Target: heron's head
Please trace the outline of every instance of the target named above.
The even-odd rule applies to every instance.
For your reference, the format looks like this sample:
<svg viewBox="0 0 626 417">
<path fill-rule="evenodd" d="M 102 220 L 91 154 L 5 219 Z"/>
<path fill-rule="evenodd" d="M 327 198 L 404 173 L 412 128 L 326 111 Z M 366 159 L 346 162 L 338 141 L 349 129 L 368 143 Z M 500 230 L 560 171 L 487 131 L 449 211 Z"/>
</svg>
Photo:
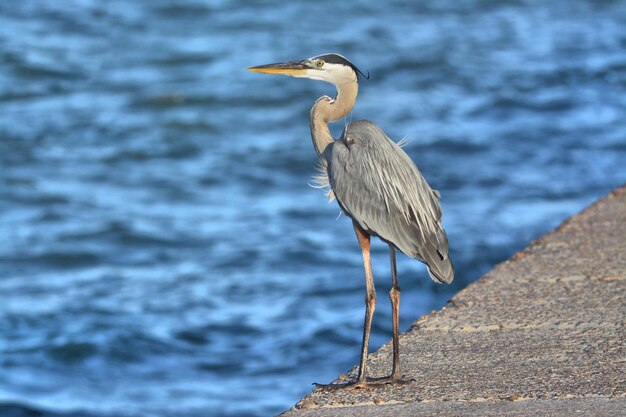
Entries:
<svg viewBox="0 0 626 417">
<path fill-rule="evenodd" d="M 344 57 L 337 54 L 325 54 L 299 61 L 294 61 L 264 65 L 248 68 L 248 70 L 255 72 L 286 75 L 294 77 L 307 78 L 324 81 L 337 85 L 354 82 L 358 82 L 359 76 L 367 77 L 358 68 Z"/>
</svg>

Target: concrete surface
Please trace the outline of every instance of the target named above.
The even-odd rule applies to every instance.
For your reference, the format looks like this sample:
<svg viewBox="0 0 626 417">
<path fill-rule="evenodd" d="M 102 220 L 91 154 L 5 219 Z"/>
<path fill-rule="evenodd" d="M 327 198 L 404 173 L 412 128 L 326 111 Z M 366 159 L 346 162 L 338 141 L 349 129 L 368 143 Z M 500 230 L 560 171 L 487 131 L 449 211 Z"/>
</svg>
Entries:
<svg viewBox="0 0 626 417">
<path fill-rule="evenodd" d="M 401 336 L 401 357 L 403 374 L 416 380 L 410 384 L 372 389 L 316 389 L 282 416 L 289 417 L 345 416 L 512 415 L 579 415 L 612 416 L 626 415 L 626 346 L 626 186 L 623 186 L 565 222 L 557 229 L 534 242 L 527 248 L 501 264 L 455 296 L 444 308 L 418 319 L 407 333 Z M 391 347 L 389 342 L 369 358 L 369 376 L 382 377 L 391 374 Z M 346 377 L 355 377 L 356 367 Z"/>
</svg>

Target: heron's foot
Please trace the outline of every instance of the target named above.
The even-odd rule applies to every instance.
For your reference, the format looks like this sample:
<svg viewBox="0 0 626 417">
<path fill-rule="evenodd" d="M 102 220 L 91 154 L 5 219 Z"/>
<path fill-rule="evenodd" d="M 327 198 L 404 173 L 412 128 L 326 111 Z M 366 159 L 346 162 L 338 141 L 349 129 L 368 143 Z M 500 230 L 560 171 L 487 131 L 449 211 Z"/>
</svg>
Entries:
<svg viewBox="0 0 626 417">
<path fill-rule="evenodd" d="M 416 381 L 413 379 L 404 379 L 397 377 L 389 377 L 387 378 L 381 378 L 365 379 L 353 381 L 342 382 L 327 384 L 322 384 L 314 383 L 315 387 L 321 390 L 356 389 L 354 390 L 363 389 L 376 389 L 383 388 L 390 385 L 403 385 Z"/>
<path fill-rule="evenodd" d="M 405 385 L 417 381 L 413 378 L 410 378 L 406 379 L 399 376 L 390 376 L 382 381 L 383 384 L 388 385 Z"/>
<path fill-rule="evenodd" d="M 314 383 L 317 389 L 324 391 L 326 390 L 330 391 L 335 390 L 352 390 L 371 389 L 382 388 L 386 386 L 385 382 L 361 381 L 352 381 L 348 382 L 344 382 L 327 384 L 322 384 Z"/>
</svg>

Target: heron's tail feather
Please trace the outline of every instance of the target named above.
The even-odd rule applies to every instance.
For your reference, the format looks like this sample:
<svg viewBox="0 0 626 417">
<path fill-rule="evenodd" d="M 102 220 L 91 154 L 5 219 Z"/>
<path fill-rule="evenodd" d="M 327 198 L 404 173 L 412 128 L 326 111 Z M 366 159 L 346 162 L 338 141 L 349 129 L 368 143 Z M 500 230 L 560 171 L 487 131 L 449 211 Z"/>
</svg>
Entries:
<svg viewBox="0 0 626 417">
<path fill-rule="evenodd" d="M 436 282 L 449 284 L 453 281 L 454 277 L 454 268 L 450 259 L 447 255 L 447 252 L 443 257 L 438 251 L 437 254 L 433 257 L 427 261 L 428 272 L 431 278 Z"/>
</svg>

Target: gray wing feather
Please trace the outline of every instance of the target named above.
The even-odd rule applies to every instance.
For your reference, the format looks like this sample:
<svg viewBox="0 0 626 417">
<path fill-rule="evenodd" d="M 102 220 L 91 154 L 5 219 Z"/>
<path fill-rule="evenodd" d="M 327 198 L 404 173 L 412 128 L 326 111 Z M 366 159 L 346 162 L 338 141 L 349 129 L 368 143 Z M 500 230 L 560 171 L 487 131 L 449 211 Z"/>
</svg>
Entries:
<svg viewBox="0 0 626 417">
<path fill-rule="evenodd" d="M 328 147 L 324 156 L 326 160 L 330 185 L 343 211 L 367 231 L 392 244 L 407 255 L 427 264 L 431 277 L 436 281 L 449 283 L 453 280 L 454 271 L 448 256 L 448 239 L 441 225 L 442 210 L 439 201 L 439 193 L 430 187 L 408 155 L 372 122 L 363 120 L 351 123 L 344 132 L 341 138 Z"/>
</svg>

